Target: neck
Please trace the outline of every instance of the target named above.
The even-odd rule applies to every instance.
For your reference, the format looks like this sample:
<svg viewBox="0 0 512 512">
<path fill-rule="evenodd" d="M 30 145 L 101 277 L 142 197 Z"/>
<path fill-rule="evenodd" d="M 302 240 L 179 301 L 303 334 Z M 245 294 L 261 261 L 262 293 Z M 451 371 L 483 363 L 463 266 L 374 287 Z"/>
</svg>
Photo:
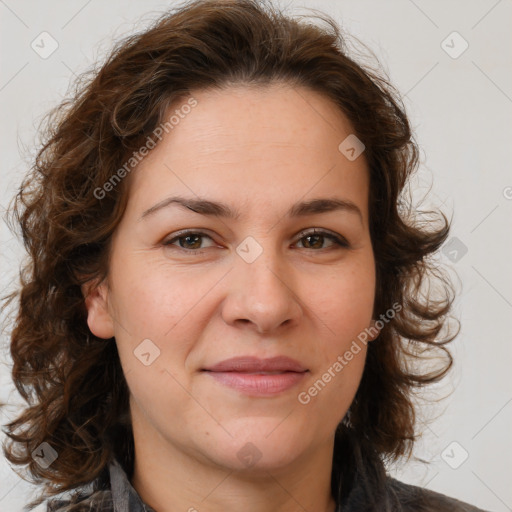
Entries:
<svg viewBox="0 0 512 512">
<path fill-rule="evenodd" d="M 222 467 L 187 448 L 174 445 L 160 436 L 148 434 L 152 427 L 144 418 L 135 416 L 132 423 L 134 432 L 135 456 L 132 484 L 144 502 L 159 512 L 172 512 L 178 510 L 193 512 L 223 512 L 227 510 L 245 510 L 253 512 L 295 512 L 299 510 L 313 510 L 321 512 L 336 512 L 336 503 L 331 494 L 331 478 L 334 437 L 327 442 L 313 447 L 306 453 L 299 454 L 292 464 L 276 468 L 262 469 L 247 468 L 243 470 Z"/>
</svg>

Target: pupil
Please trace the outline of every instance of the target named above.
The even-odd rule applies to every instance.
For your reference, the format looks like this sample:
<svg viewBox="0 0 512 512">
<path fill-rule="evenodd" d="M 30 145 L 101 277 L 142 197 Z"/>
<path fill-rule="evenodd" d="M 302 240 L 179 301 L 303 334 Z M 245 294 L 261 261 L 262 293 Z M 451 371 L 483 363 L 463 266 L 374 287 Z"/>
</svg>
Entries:
<svg viewBox="0 0 512 512">
<path fill-rule="evenodd" d="M 317 240 L 322 238 L 322 235 L 309 235 L 306 237 L 308 240 L 313 239 L 317 239 Z M 313 244 L 309 244 L 309 242 L 308 241 L 308 245 L 315 245 L 313 242 Z"/>
<path fill-rule="evenodd" d="M 188 235 L 185 237 L 185 241 L 186 245 L 192 245 L 193 245 L 193 241 L 191 244 L 189 244 L 189 240 L 193 239 L 197 239 L 196 240 L 200 237 L 197 235 Z"/>
</svg>

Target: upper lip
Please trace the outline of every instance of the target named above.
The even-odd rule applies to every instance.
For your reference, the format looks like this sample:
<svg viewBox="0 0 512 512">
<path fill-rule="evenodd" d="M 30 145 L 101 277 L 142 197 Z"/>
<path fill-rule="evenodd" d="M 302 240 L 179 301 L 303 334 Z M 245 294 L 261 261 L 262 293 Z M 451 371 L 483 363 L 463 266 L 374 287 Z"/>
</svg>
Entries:
<svg viewBox="0 0 512 512">
<path fill-rule="evenodd" d="M 228 359 L 211 366 L 204 368 L 204 370 L 218 372 L 245 372 L 268 371 L 282 371 L 303 372 L 308 371 L 297 361 L 285 356 L 277 356 L 272 358 L 262 359 L 251 356 L 242 356 Z"/>
</svg>

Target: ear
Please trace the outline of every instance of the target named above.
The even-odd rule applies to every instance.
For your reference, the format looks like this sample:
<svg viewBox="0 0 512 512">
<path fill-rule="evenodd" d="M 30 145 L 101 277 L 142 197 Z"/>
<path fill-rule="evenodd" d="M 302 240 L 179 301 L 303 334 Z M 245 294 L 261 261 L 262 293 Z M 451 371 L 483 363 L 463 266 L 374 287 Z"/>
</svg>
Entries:
<svg viewBox="0 0 512 512">
<path fill-rule="evenodd" d="M 108 310 L 108 284 L 105 280 L 98 284 L 97 281 L 86 283 L 81 287 L 85 302 L 86 308 L 88 313 L 87 317 L 87 321 L 89 328 L 94 335 L 100 338 L 107 339 L 114 337 L 114 324 L 113 319 Z"/>
</svg>

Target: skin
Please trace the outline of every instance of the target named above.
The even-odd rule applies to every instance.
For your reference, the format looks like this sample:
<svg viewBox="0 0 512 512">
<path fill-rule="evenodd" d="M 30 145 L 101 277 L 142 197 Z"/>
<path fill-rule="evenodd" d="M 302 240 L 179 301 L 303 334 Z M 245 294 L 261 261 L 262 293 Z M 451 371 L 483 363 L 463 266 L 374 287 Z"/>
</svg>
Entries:
<svg viewBox="0 0 512 512">
<path fill-rule="evenodd" d="M 113 237 L 108 280 L 86 290 L 89 327 L 94 334 L 105 339 L 114 336 L 129 389 L 136 455 L 132 483 L 144 501 L 160 512 L 244 510 L 254 512 L 310 510 L 333 512 L 336 506 L 330 491 L 334 432 L 353 400 L 364 370 L 366 346 L 305 406 L 296 397 L 319 379 L 365 328 L 371 327 L 375 290 L 375 263 L 369 230 L 368 207 L 369 173 L 364 154 L 350 162 L 337 148 L 354 129 L 329 99 L 307 89 L 274 83 L 266 87 L 233 86 L 224 90 L 197 91 L 192 94 L 198 103 L 132 172 L 127 210 Z M 249 396 L 219 383 L 200 369 L 240 354 L 265 358 L 283 354 L 300 361 L 309 371 L 299 386 L 270 397 Z M 205 216 L 174 204 L 140 219 L 143 212 L 173 194 L 219 201 L 241 211 L 239 220 Z M 285 213 L 296 201 L 334 197 L 356 203 L 363 216 L 340 210 L 287 219 Z M 235 250 L 250 235 L 263 250 L 259 257 L 249 264 Z M 134 353 L 145 338 L 159 348 L 160 355 L 146 367 Z M 322 228 L 347 239 L 350 248 L 340 247 L 330 238 L 300 236 L 303 229 Z M 242 461 L 237 454 L 248 443 L 257 460 L 252 466 Z M 166 246 L 183 229 L 206 232 L 203 237 L 177 240 Z"/>
</svg>

